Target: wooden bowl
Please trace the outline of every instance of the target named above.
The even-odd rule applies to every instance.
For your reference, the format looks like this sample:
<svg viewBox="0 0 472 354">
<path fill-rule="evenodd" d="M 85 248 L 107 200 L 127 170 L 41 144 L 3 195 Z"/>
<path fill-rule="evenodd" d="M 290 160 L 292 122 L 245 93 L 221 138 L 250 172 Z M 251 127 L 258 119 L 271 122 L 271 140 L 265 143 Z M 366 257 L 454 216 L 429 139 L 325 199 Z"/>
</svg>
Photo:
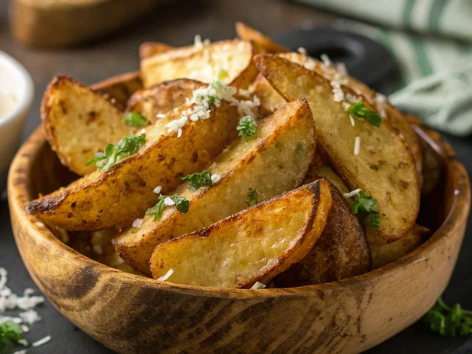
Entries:
<svg viewBox="0 0 472 354">
<path fill-rule="evenodd" d="M 424 128 L 415 127 L 423 142 L 434 151 L 441 164 L 442 181 L 422 209 L 421 221 L 434 230 L 433 236 L 415 251 L 402 259 L 364 275 L 336 282 L 290 289 L 240 290 L 193 287 L 161 283 L 141 276 L 125 273 L 91 260 L 59 241 L 47 227 L 24 211 L 26 204 L 40 193 L 47 193 L 71 181 L 75 177 L 63 167 L 45 140 L 40 128 L 26 142 L 18 153 L 11 167 L 9 178 L 8 191 L 13 229 L 18 247 L 28 271 L 38 286 L 58 310 L 78 327 L 109 348 L 121 353 L 311 353 L 358 353 L 374 346 L 399 332 L 419 319 L 435 302 L 447 285 L 454 267 L 465 230 L 470 203 L 469 179 L 463 165 L 457 160 L 453 148 L 436 133 Z M 140 84 L 136 74 L 128 74 L 99 84 L 96 88 L 109 93 L 122 103 Z"/>
</svg>

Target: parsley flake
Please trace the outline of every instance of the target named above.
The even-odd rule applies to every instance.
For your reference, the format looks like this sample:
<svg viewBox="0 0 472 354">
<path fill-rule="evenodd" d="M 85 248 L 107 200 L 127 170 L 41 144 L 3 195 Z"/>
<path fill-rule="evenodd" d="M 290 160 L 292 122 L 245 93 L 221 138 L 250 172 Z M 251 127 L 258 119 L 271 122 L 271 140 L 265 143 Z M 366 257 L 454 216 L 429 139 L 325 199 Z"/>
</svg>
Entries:
<svg viewBox="0 0 472 354">
<path fill-rule="evenodd" d="M 223 80 L 229 76 L 227 71 L 223 69 L 221 70 L 220 71 L 218 75 L 218 80 Z"/>
<path fill-rule="evenodd" d="M 165 207 L 170 206 L 165 202 L 168 197 L 174 204 L 177 210 L 182 213 L 187 213 L 189 206 L 189 201 L 183 197 L 176 194 L 172 196 L 168 196 L 160 195 L 157 203 L 154 207 L 150 208 L 146 211 L 146 215 L 154 215 L 154 220 L 159 220 L 162 216 L 163 211 Z"/>
<path fill-rule="evenodd" d="M 142 127 L 146 126 L 150 123 L 149 122 L 146 117 L 136 112 L 130 111 L 132 112 L 126 112 L 124 116 L 126 125 L 136 127 Z"/>
<path fill-rule="evenodd" d="M 107 171 L 118 162 L 131 155 L 137 152 L 145 143 L 145 134 L 138 136 L 129 136 L 122 139 L 115 145 L 109 143 L 104 152 L 98 152 L 93 159 L 89 160 L 86 164 L 87 166 L 93 163 L 96 163 L 97 168 L 103 171 Z"/>
<path fill-rule="evenodd" d="M 0 354 L 13 342 L 17 342 L 24 337 L 22 335 L 22 330 L 20 326 L 9 320 L 0 324 Z"/>
<path fill-rule="evenodd" d="M 346 111 L 351 115 L 349 116 L 355 117 L 359 119 L 364 119 L 366 120 L 373 125 L 377 127 L 380 127 L 382 120 L 383 120 L 380 114 L 365 107 L 363 103 L 361 102 L 356 102 L 347 108 Z"/>
<path fill-rule="evenodd" d="M 371 197 L 366 196 L 361 190 L 357 194 L 357 200 L 352 204 L 350 209 L 352 214 L 359 214 L 360 220 L 365 224 L 363 225 L 369 226 L 373 229 L 377 231 L 380 225 L 380 218 L 377 206 L 377 201 Z"/>
<path fill-rule="evenodd" d="M 236 129 L 238 130 L 240 138 L 241 137 L 246 137 L 250 138 L 255 136 L 257 131 L 257 125 L 253 118 L 249 116 L 244 116 L 240 121 Z"/>
<path fill-rule="evenodd" d="M 440 334 L 441 335 L 446 336 L 467 335 L 472 334 L 472 312 L 470 311 L 463 310 L 459 304 L 454 305 L 452 308 L 446 305 L 440 296 L 437 302 L 431 310 L 427 312 L 423 318 L 423 322 L 430 327 L 431 330 Z"/>
<path fill-rule="evenodd" d="M 253 206 L 257 204 L 258 202 L 258 195 L 256 190 L 255 189 L 251 189 L 249 193 L 247 195 L 248 199 L 247 202 L 248 206 Z"/>
<path fill-rule="evenodd" d="M 195 191 L 202 187 L 205 187 L 210 186 L 213 184 L 211 172 L 209 171 L 205 171 L 201 173 L 194 173 L 181 178 L 182 181 L 188 180 L 190 181 L 189 188 L 193 191 Z"/>
</svg>

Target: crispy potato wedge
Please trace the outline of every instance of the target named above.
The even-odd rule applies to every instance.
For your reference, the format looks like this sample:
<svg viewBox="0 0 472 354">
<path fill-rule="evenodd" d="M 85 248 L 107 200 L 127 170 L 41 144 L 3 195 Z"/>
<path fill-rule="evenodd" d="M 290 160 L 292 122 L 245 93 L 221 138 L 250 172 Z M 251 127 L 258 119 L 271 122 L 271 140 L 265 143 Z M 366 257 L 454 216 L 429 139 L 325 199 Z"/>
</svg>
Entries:
<svg viewBox="0 0 472 354">
<path fill-rule="evenodd" d="M 104 150 L 107 144 L 118 141 L 125 136 L 132 135 L 137 128 L 127 126 L 125 122 L 122 109 L 112 103 L 102 95 L 95 92 L 90 88 L 66 76 L 56 76 L 49 85 L 43 97 L 41 107 L 41 116 L 46 137 L 52 148 L 57 154 L 62 163 L 74 172 L 82 176 L 95 170 L 95 166 L 86 166 L 86 162 L 94 157 L 97 152 Z"/>
<path fill-rule="evenodd" d="M 329 80 L 336 80 L 344 81 L 345 85 L 352 89 L 357 94 L 361 95 L 385 117 L 398 131 L 402 138 L 404 139 L 413 155 L 417 167 L 417 171 L 421 174 L 422 166 L 422 150 L 417 135 L 411 127 L 406 117 L 396 108 L 387 101 L 384 96 L 380 95 L 358 80 L 348 75 L 341 74 L 333 64 L 325 65 L 319 61 L 310 57 L 297 53 L 283 53 L 279 56 L 304 66 L 308 69 L 312 70 Z"/>
<path fill-rule="evenodd" d="M 256 54 L 253 44 L 249 41 L 237 40 L 227 40 L 213 43 L 209 45 L 194 46 L 196 45 L 172 49 L 165 52 L 156 54 L 141 61 L 141 76 L 144 87 L 148 87 L 161 82 L 181 78 L 187 78 L 209 83 L 218 78 L 219 75 L 223 69 L 227 75 L 223 78 L 220 76 L 222 82 L 237 88 L 247 89 L 257 75 L 257 71 L 252 60 L 253 55 Z"/>
<path fill-rule="evenodd" d="M 273 53 L 288 52 L 289 50 L 278 44 L 273 41 L 269 38 L 253 28 L 241 22 L 236 22 L 235 26 L 238 37 L 244 40 L 251 41 L 257 45 L 261 50 L 262 52 L 267 53 Z"/>
<path fill-rule="evenodd" d="M 349 193 L 350 191 L 340 176 L 336 173 L 332 167 L 324 163 L 320 157 L 319 150 L 317 150 L 315 154 L 314 158 L 307 173 L 303 182 L 303 184 L 307 184 L 312 182 L 318 179 L 323 177 L 333 184 L 341 194 Z"/>
<path fill-rule="evenodd" d="M 422 244 L 426 240 L 430 233 L 430 230 L 425 227 L 416 224 L 404 238 L 391 243 L 386 243 L 384 239 L 380 237 L 374 232 L 368 231 L 367 234 L 368 239 L 372 256 L 373 268 L 374 269 L 393 262 L 410 253 Z"/>
<path fill-rule="evenodd" d="M 418 173 L 421 175 L 423 159 L 421 146 L 418 137 L 411 127 L 407 117 L 406 117 L 397 109 L 388 102 L 383 96 L 378 94 L 367 86 L 349 75 L 341 75 L 333 64 L 327 66 L 317 60 L 302 54 L 290 52 L 292 53 L 281 53 L 279 56 L 301 65 L 310 70 L 314 71 L 328 80 L 338 79 L 351 89 L 357 94 L 361 95 L 373 106 L 382 113 L 397 130 L 408 146 L 413 155 Z M 267 81 L 263 77 L 258 76 L 252 85 L 252 89 L 261 101 L 260 109 L 262 114 L 268 115 L 280 107 L 286 102 L 282 96 L 275 91 Z"/>
<path fill-rule="evenodd" d="M 255 57 L 258 68 L 275 89 L 287 100 L 306 97 L 312 110 L 315 120 L 317 140 L 327 153 L 334 167 L 352 189 L 360 188 L 367 194 L 376 199 L 380 216 L 379 234 L 387 240 L 393 241 L 405 236 L 415 223 L 419 211 L 420 191 L 418 176 L 411 152 L 387 120 L 377 127 L 364 120 L 356 120 L 355 126 L 351 126 L 349 116 L 340 102 L 334 101 L 332 88 L 328 80 L 312 71 L 281 57 L 270 55 L 259 55 Z M 360 139 L 361 143 L 358 155 L 354 154 L 355 139 Z M 344 93 L 355 94 L 347 88 L 343 87 Z M 375 110 L 365 99 L 364 104 L 371 109 Z"/>
<path fill-rule="evenodd" d="M 163 43 L 157 42 L 143 42 L 139 47 L 139 56 L 141 60 L 145 59 L 159 53 L 163 53 L 174 48 L 171 46 Z"/>
<path fill-rule="evenodd" d="M 175 132 L 170 133 L 161 125 L 154 125 L 146 132 L 146 143 L 139 152 L 119 162 L 106 172 L 99 170 L 74 182 L 67 187 L 33 201 L 26 207 L 29 214 L 35 214 L 48 225 L 58 226 L 67 230 L 88 231 L 95 231 L 107 228 L 122 228 L 128 226 L 137 218 L 142 216 L 148 208 L 157 202 L 158 197 L 152 190 L 157 186 L 161 186 L 164 194 L 174 190 L 180 183 L 180 177 L 202 170 L 228 144 L 236 137 L 239 118 L 237 108 L 223 101 L 220 106 L 212 109 L 210 118 L 194 122 L 190 121 L 183 126 L 181 138 Z M 181 118 L 181 112 L 190 107 L 186 105 L 168 115 L 169 119 Z"/>
<path fill-rule="evenodd" d="M 250 88 L 251 92 L 255 95 L 260 99 L 260 104 L 259 109 L 262 116 L 267 116 L 271 114 L 281 107 L 286 104 L 286 100 L 275 90 L 265 78 L 262 74 L 258 74 L 255 80 L 252 84 Z"/>
<path fill-rule="evenodd" d="M 195 89 L 206 86 L 205 84 L 198 81 L 186 79 L 179 79 L 171 81 L 164 82 L 136 92 L 131 96 L 126 107 L 126 111 L 130 112 L 132 111 L 140 113 L 152 122 L 158 121 L 157 114 L 164 114 L 168 113 L 177 107 L 181 106 L 186 103 L 186 98 L 191 98 Z"/>
<path fill-rule="evenodd" d="M 371 270 L 371 256 L 365 233 L 358 220 L 350 211 L 347 203 L 334 185 L 330 184 L 332 203 L 328 216 L 327 224 L 321 236 L 309 253 L 299 262 L 293 265 L 275 279 L 277 286 L 290 287 L 324 283 L 343 279 L 367 273 Z"/>
<path fill-rule="evenodd" d="M 314 123 L 310 108 L 305 100 L 300 99 L 286 105 L 271 116 L 259 123 L 256 139 L 238 139 L 231 144 L 228 149 L 219 155 L 209 169 L 212 174 L 220 176 L 220 180 L 208 189 L 202 188 L 192 192 L 189 188 L 189 182 L 182 184 L 175 192 L 190 201 L 188 213 L 183 214 L 172 208 L 166 208 L 160 220 L 155 221 L 153 216 L 146 216 L 140 228 L 127 228 L 114 239 L 113 243 L 120 257 L 134 268 L 144 273 L 150 273 L 149 260 L 156 245 L 178 236 L 199 230 L 240 211 L 247 208 L 248 192 L 256 189 L 259 202 L 268 199 L 299 186 L 305 175 L 315 151 L 315 142 Z"/>
<path fill-rule="evenodd" d="M 194 233 L 170 240 L 156 247 L 151 257 L 151 268 L 153 277 L 158 278 L 166 274 L 171 269 L 175 272 L 166 280 L 173 283 L 228 288 L 249 288 L 257 281 L 267 284 L 272 278 L 305 257 L 323 232 L 331 205 L 331 197 L 329 185 L 325 180 L 320 180 L 259 204 Z"/>
</svg>

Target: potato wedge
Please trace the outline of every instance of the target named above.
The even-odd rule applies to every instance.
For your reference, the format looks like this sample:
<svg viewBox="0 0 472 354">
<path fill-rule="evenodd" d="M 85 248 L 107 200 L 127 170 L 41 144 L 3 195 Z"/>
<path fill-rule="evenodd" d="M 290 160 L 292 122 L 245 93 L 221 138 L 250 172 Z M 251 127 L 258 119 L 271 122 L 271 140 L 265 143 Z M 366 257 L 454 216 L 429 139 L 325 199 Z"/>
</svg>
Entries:
<svg viewBox="0 0 472 354">
<path fill-rule="evenodd" d="M 275 90 L 265 78 L 262 74 L 259 74 L 254 81 L 250 87 L 250 91 L 260 99 L 260 104 L 259 109 L 262 116 L 267 116 L 271 114 L 281 107 L 286 104 L 286 100 Z"/>
<path fill-rule="evenodd" d="M 288 52 L 289 50 L 271 40 L 271 39 L 264 35 L 260 32 L 241 22 L 236 22 L 235 26 L 238 37 L 244 40 L 251 41 L 257 45 L 264 53 L 271 53 Z"/>
<path fill-rule="evenodd" d="M 95 166 L 86 166 L 86 162 L 94 157 L 97 152 L 104 150 L 108 143 L 118 141 L 125 136 L 133 134 L 137 129 L 127 126 L 124 119 L 123 110 L 118 106 L 112 103 L 102 95 L 95 92 L 90 88 L 66 76 L 56 76 L 49 85 L 43 97 L 41 107 L 41 116 L 46 137 L 52 148 L 57 154 L 62 163 L 74 172 L 82 176 L 95 170 Z"/>
<path fill-rule="evenodd" d="M 172 269 L 174 273 L 166 280 L 173 283 L 226 288 L 249 288 L 257 281 L 267 284 L 272 278 L 305 257 L 323 232 L 331 205 L 331 196 L 328 183 L 324 180 L 320 180 L 259 204 L 194 233 L 171 240 L 159 245 L 152 254 L 151 267 L 153 278 L 159 278 Z"/>
<path fill-rule="evenodd" d="M 393 262 L 410 253 L 422 244 L 426 240 L 430 233 L 428 228 L 416 224 L 404 238 L 391 243 L 386 243 L 384 239 L 373 232 L 368 232 L 367 235 L 372 256 L 373 268 L 376 269 L 382 266 Z"/>
<path fill-rule="evenodd" d="M 163 43 L 157 42 L 143 42 L 139 47 L 139 56 L 141 60 L 145 59 L 159 53 L 163 53 L 174 48 L 171 46 Z"/>
<path fill-rule="evenodd" d="M 122 228 L 128 226 L 137 218 L 142 216 L 148 208 L 157 202 L 158 197 L 152 190 L 157 186 L 162 186 L 162 193 L 172 192 L 180 183 L 180 177 L 202 170 L 228 144 L 237 136 L 236 127 L 240 118 L 236 107 L 222 100 L 221 106 L 213 108 L 208 119 L 196 121 L 190 121 L 182 127 L 182 134 L 179 138 L 175 132 L 169 133 L 160 125 L 155 125 L 146 132 L 146 143 L 139 152 L 120 161 L 106 172 L 99 170 L 74 182 L 67 187 L 33 201 L 26 207 L 29 214 L 35 214 L 48 225 L 58 226 L 67 230 L 88 231 L 95 231 L 107 228 Z M 186 105 L 168 115 L 171 120 L 180 118 L 183 110 L 190 108 Z"/>
<path fill-rule="evenodd" d="M 312 249 L 300 262 L 293 264 L 290 268 L 275 279 L 277 286 L 286 287 L 301 286 L 335 281 L 359 275 L 369 272 L 372 264 L 370 251 L 365 234 L 357 218 L 350 212 L 349 207 L 344 198 L 333 184 L 330 184 L 332 203 L 328 216 L 327 224 L 321 236 Z"/>
<path fill-rule="evenodd" d="M 240 211 L 248 207 L 248 191 L 256 190 L 259 202 L 268 199 L 299 186 L 305 175 L 313 156 L 315 149 L 314 121 L 306 100 L 302 99 L 290 103 L 283 107 L 272 116 L 258 123 L 257 135 L 255 139 L 238 139 L 232 143 L 228 149 L 219 155 L 209 169 L 213 175 L 220 175 L 220 180 L 208 189 L 189 190 L 189 181 L 178 187 L 176 193 L 190 201 L 188 213 L 183 214 L 170 207 L 165 210 L 160 220 L 155 221 L 153 216 L 146 216 L 140 228 L 127 228 L 114 239 L 113 243 L 120 257 L 137 270 L 150 275 L 149 262 L 152 252 L 157 245 L 172 238 L 201 229 Z"/>
<path fill-rule="evenodd" d="M 363 97 L 383 115 L 398 131 L 402 138 L 404 139 L 413 155 L 416 165 L 418 173 L 421 174 L 422 166 L 422 155 L 421 148 L 418 137 L 410 125 L 406 117 L 396 108 L 389 103 L 384 96 L 380 95 L 358 80 L 348 75 L 340 74 L 336 67 L 332 64 L 326 65 L 317 60 L 299 53 L 283 53 L 279 55 L 284 58 L 306 67 L 306 68 L 314 71 L 328 80 L 336 80 L 344 81 L 345 85 Z"/>
<path fill-rule="evenodd" d="M 380 216 L 379 234 L 391 242 L 406 235 L 413 226 L 419 211 L 420 192 L 418 176 L 412 154 L 388 121 L 384 121 L 377 127 L 364 120 L 356 119 L 355 126 L 351 126 L 350 119 L 341 102 L 335 102 L 330 82 L 316 73 L 281 57 L 270 55 L 259 55 L 254 58 L 258 68 L 275 89 L 287 100 L 306 97 L 312 110 L 315 121 L 318 142 L 323 147 L 340 176 L 344 178 L 351 189 L 361 188 L 365 193 L 376 199 Z M 355 154 L 355 140 L 361 141 L 358 154 Z M 343 93 L 356 94 L 344 86 Z M 367 101 L 363 100 L 367 108 L 374 110 Z"/>
<path fill-rule="evenodd" d="M 181 106 L 186 103 L 186 98 L 191 98 L 195 89 L 206 86 L 205 84 L 198 81 L 186 79 L 178 79 L 172 81 L 164 82 L 136 92 L 129 99 L 126 109 L 129 112 L 133 111 L 141 114 L 152 122 L 158 121 L 157 114 L 164 114 L 168 113 L 177 107 Z"/>
<path fill-rule="evenodd" d="M 341 194 L 349 193 L 350 191 L 340 176 L 336 173 L 332 167 L 324 163 L 321 159 L 317 149 L 315 156 L 305 177 L 303 184 L 308 184 L 318 179 L 323 177 L 333 184 Z"/>
<path fill-rule="evenodd" d="M 208 45 L 195 46 L 195 45 L 173 49 L 167 51 L 163 53 L 156 54 L 141 61 L 141 76 L 144 87 L 148 87 L 161 82 L 181 78 L 187 78 L 209 83 L 220 77 L 221 81 L 234 87 L 246 89 L 257 75 L 257 71 L 252 60 L 253 55 L 256 54 L 253 44 L 249 41 L 235 40 L 229 40 L 212 43 Z M 224 70 L 226 77 L 221 77 L 220 73 Z"/>
</svg>

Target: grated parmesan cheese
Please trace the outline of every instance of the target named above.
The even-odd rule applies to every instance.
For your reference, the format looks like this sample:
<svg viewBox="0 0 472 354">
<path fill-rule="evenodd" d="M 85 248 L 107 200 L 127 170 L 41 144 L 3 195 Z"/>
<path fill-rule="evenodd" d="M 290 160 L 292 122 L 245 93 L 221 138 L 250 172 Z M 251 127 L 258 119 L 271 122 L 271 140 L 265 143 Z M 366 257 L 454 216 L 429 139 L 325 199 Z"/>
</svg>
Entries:
<svg viewBox="0 0 472 354">
<path fill-rule="evenodd" d="M 132 227 L 136 228 L 140 228 L 141 227 L 143 223 L 143 219 L 139 219 L 139 218 L 135 220 L 134 220 L 132 224 Z"/>
<path fill-rule="evenodd" d="M 162 187 L 160 186 L 158 186 L 152 191 L 156 194 L 160 194 L 160 193 L 162 189 Z"/>
<path fill-rule="evenodd" d="M 386 101 L 387 101 L 385 96 L 379 93 L 376 93 L 374 100 L 375 102 L 375 106 L 377 110 L 383 119 L 385 119 L 386 115 L 386 109 L 385 111 Z"/>
<path fill-rule="evenodd" d="M 50 341 L 51 340 L 51 336 L 47 336 L 43 338 L 33 343 L 32 342 L 32 347 L 37 347 L 42 345 Z"/>
<path fill-rule="evenodd" d="M 304 56 L 307 56 L 307 52 L 305 48 L 303 47 L 299 47 L 297 50 L 298 52 Z"/>
<path fill-rule="evenodd" d="M 21 326 L 21 328 L 24 333 L 29 332 L 29 328 L 26 324 L 31 325 L 42 320 L 38 313 L 33 308 L 39 304 L 44 302 L 44 297 L 38 296 L 33 296 L 34 290 L 30 288 L 26 288 L 23 292 L 23 296 L 20 296 L 12 292 L 11 289 L 6 286 L 8 279 L 8 273 L 5 268 L 0 267 L 0 314 L 8 310 L 20 309 L 25 311 L 19 313 L 18 317 L 6 316 L 0 316 L 0 324 L 1 324 L 7 321 L 11 321 Z M 37 342 L 33 343 L 33 346 L 38 346 L 45 343 L 52 338 L 48 336 Z M 17 342 L 24 346 L 28 346 L 28 341 L 25 339 L 21 339 Z M 27 350 L 21 350 L 14 353 L 18 354 L 25 354 Z"/>
<path fill-rule="evenodd" d="M 212 183 L 216 183 L 220 181 L 221 177 L 219 174 L 213 174 L 212 173 L 211 178 Z"/>
<path fill-rule="evenodd" d="M 353 126 L 355 126 L 355 121 L 351 115 L 349 115 L 351 124 Z"/>
<path fill-rule="evenodd" d="M 164 118 L 167 116 L 165 114 L 159 113 L 155 115 L 157 116 L 156 117 L 160 119 Z"/>
<path fill-rule="evenodd" d="M 28 310 L 19 314 L 20 318 L 24 321 L 23 322 L 31 325 L 42 320 L 42 319 L 35 310 L 31 309 L 28 309 Z"/>
<path fill-rule="evenodd" d="M 162 281 L 166 281 L 174 272 L 174 270 L 173 269 L 169 269 L 166 274 L 158 278 L 157 279 L 157 280 Z"/>
<path fill-rule="evenodd" d="M 164 205 L 168 206 L 172 206 L 176 204 L 175 203 L 170 197 L 166 197 L 164 200 Z"/>
<path fill-rule="evenodd" d="M 193 105 L 188 109 L 183 111 L 181 118 L 172 121 L 166 124 L 169 132 L 177 132 L 177 137 L 182 136 L 182 129 L 189 120 L 193 122 L 210 118 L 211 109 L 213 105 L 219 107 L 223 100 L 238 108 L 238 113 L 243 116 L 248 116 L 255 117 L 256 115 L 254 109 L 260 105 L 260 101 L 257 96 L 253 96 L 252 100 L 239 100 L 234 97 L 237 93 L 237 89 L 226 85 L 219 80 L 215 80 L 209 85 L 203 88 L 199 88 L 194 91 L 191 99 L 186 99 L 186 104 Z"/>
<path fill-rule="evenodd" d="M 320 57 L 323 63 L 326 67 L 330 67 L 334 65 L 333 64 L 329 58 L 328 55 L 324 54 L 320 54 L 322 55 Z"/>
<path fill-rule="evenodd" d="M 358 136 L 356 136 L 355 141 L 354 151 L 354 155 L 359 155 L 360 151 L 361 138 Z"/>
<path fill-rule="evenodd" d="M 256 282 L 251 288 L 251 290 L 263 289 L 266 288 L 266 285 L 258 281 L 256 281 Z"/>
<path fill-rule="evenodd" d="M 346 193 L 343 194 L 343 197 L 348 198 L 350 198 L 356 195 L 360 192 L 363 191 L 359 188 L 357 189 L 356 189 L 350 192 Z"/>
</svg>

